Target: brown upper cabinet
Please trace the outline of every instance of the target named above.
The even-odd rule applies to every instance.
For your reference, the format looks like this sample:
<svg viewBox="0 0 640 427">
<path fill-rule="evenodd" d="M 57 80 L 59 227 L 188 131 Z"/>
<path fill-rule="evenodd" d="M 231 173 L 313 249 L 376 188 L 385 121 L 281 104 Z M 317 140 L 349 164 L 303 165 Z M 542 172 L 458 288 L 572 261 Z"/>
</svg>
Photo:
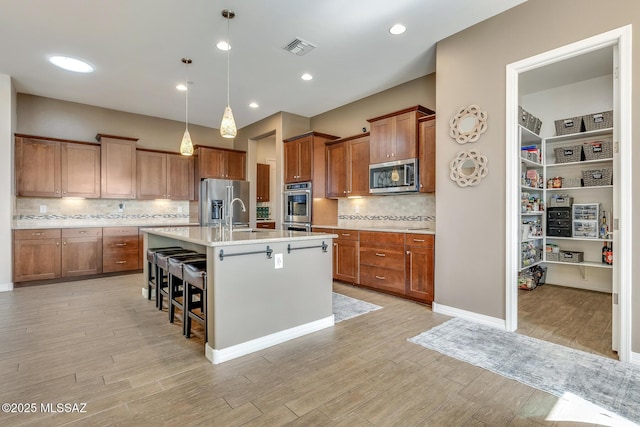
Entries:
<svg viewBox="0 0 640 427">
<path fill-rule="evenodd" d="M 418 119 L 423 116 L 435 114 L 435 112 L 425 107 L 419 105 L 413 107 L 368 120 L 370 124 L 370 164 L 415 158 L 419 156 L 418 149 Z"/>
<path fill-rule="evenodd" d="M 197 176 L 198 181 L 203 178 L 212 178 L 242 180 L 246 180 L 246 152 L 242 151 L 214 148 L 210 147 L 198 146 L 196 150 Z"/>
<path fill-rule="evenodd" d="M 313 181 L 313 198 L 320 198 L 325 197 L 325 142 L 337 139 L 339 138 L 336 136 L 311 131 L 301 135 L 284 140 L 284 182 L 289 183 Z"/>
<path fill-rule="evenodd" d="M 101 143 L 101 198 L 135 199 L 137 190 L 137 173 L 136 166 L 137 162 L 136 147 L 137 138 L 132 138 L 102 134 L 98 134 L 96 137 Z"/>
<path fill-rule="evenodd" d="M 193 162 L 192 158 L 176 154 L 153 151 L 137 150 L 137 199 L 144 199 L 194 200 L 194 188 L 193 184 L 194 176 Z"/>
<path fill-rule="evenodd" d="M 93 143 L 38 137 L 16 134 L 15 142 L 16 180 L 16 196 L 47 197 L 75 197 L 100 198 L 100 145 Z"/>
<path fill-rule="evenodd" d="M 436 147 L 435 140 L 436 136 L 435 133 L 436 115 L 430 115 L 419 118 L 419 178 L 420 182 L 419 191 L 425 193 L 436 192 L 435 181 L 435 155 Z"/>
<path fill-rule="evenodd" d="M 256 200 L 259 202 L 268 202 L 270 199 L 270 164 L 265 164 L 257 163 L 256 188 Z"/>
<path fill-rule="evenodd" d="M 326 143 L 326 197 L 332 198 L 336 197 L 365 196 L 369 194 L 368 170 L 370 151 L 369 133 L 362 134 L 337 140 Z"/>
</svg>

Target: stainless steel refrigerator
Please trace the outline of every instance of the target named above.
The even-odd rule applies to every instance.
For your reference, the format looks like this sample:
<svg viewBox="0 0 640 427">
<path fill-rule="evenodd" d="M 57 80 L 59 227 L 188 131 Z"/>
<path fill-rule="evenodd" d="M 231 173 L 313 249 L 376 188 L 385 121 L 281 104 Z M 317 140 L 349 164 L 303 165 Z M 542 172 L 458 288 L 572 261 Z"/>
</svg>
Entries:
<svg viewBox="0 0 640 427">
<path fill-rule="evenodd" d="M 200 225 L 217 225 L 224 222 L 227 215 L 228 205 L 231 203 L 231 214 L 233 226 L 248 227 L 251 204 L 250 203 L 250 187 L 248 181 L 229 180 L 219 179 L 205 179 L 201 180 L 200 195 L 199 218 Z M 243 203 L 238 202 L 230 203 L 237 198 Z M 245 209 L 242 209 L 243 204 Z"/>
</svg>

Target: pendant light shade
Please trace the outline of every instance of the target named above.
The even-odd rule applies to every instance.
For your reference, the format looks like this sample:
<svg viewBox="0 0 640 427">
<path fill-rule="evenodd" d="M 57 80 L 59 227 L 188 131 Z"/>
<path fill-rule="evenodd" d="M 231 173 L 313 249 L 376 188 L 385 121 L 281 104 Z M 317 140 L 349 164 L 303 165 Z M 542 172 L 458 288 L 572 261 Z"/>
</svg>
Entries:
<svg viewBox="0 0 640 427">
<path fill-rule="evenodd" d="M 221 136 L 225 138 L 235 138 L 237 134 L 237 130 L 230 104 L 229 98 L 230 76 L 230 52 L 231 48 L 229 34 L 229 21 L 235 17 L 235 12 L 226 9 L 222 11 L 222 16 L 227 19 L 227 105 L 224 112 L 220 128 Z"/>
<path fill-rule="evenodd" d="M 221 124 L 220 131 L 222 137 L 229 138 L 235 138 L 237 134 L 237 130 L 234 119 L 232 111 L 229 105 L 225 109 Z"/>
<path fill-rule="evenodd" d="M 189 92 L 188 69 L 188 65 L 192 63 L 192 60 L 188 58 L 182 58 L 181 62 L 182 61 L 185 65 L 185 88 L 186 86 L 185 95 L 185 129 L 180 146 L 180 152 L 182 155 L 189 156 L 193 155 L 194 151 L 193 145 L 188 129 L 188 96 Z"/>
</svg>

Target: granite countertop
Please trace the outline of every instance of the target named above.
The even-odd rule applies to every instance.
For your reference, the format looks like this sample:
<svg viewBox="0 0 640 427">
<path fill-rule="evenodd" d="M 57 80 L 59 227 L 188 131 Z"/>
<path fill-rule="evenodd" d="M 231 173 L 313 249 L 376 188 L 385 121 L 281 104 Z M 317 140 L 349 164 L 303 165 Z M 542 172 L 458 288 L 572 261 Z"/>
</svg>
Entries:
<svg viewBox="0 0 640 427">
<path fill-rule="evenodd" d="M 367 231 L 390 232 L 405 233 L 428 234 L 435 235 L 435 230 L 431 228 L 423 227 L 417 227 L 415 228 L 403 226 L 391 226 L 367 227 L 353 226 L 321 225 L 316 224 L 312 224 L 312 228 L 326 228 L 338 230 L 348 230 Z"/>
<path fill-rule="evenodd" d="M 209 226 L 203 226 L 191 227 L 185 226 L 183 227 L 163 227 L 141 228 L 142 232 L 189 242 L 196 244 L 213 247 L 263 243 L 270 243 L 292 241 L 297 241 L 320 240 L 330 237 L 337 238 L 338 236 L 334 234 L 304 232 L 283 230 L 253 229 L 236 229 L 231 234 L 224 228 Z"/>
<path fill-rule="evenodd" d="M 49 225 L 35 224 L 21 224 L 13 226 L 13 230 L 30 229 L 64 229 L 87 228 L 100 228 L 123 227 L 176 227 L 199 226 L 199 223 L 180 223 L 182 224 L 175 223 L 171 224 L 165 223 L 157 223 L 155 224 L 147 222 L 139 222 L 133 223 L 129 222 L 125 223 L 95 223 L 93 224 L 84 222 L 72 223 L 62 223 L 60 222 Z"/>
</svg>

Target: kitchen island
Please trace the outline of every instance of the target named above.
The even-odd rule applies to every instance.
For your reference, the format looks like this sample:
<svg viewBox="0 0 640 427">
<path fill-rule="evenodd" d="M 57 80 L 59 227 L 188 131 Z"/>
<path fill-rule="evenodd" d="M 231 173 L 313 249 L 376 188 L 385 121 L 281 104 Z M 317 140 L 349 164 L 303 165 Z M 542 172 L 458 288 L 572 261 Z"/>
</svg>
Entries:
<svg viewBox="0 0 640 427">
<path fill-rule="evenodd" d="M 332 300 L 332 239 L 337 236 L 329 234 L 274 230 L 249 231 L 240 229 L 230 233 L 223 227 L 176 227 L 146 228 L 141 230 L 144 234 L 144 250 L 156 247 L 180 246 L 205 254 L 207 258 L 207 321 L 208 341 L 205 345 L 205 355 L 212 363 L 217 364 L 333 325 Z M 148 266 L 146 262 L 144 267 L 145 289 Z"/>
</svg>

